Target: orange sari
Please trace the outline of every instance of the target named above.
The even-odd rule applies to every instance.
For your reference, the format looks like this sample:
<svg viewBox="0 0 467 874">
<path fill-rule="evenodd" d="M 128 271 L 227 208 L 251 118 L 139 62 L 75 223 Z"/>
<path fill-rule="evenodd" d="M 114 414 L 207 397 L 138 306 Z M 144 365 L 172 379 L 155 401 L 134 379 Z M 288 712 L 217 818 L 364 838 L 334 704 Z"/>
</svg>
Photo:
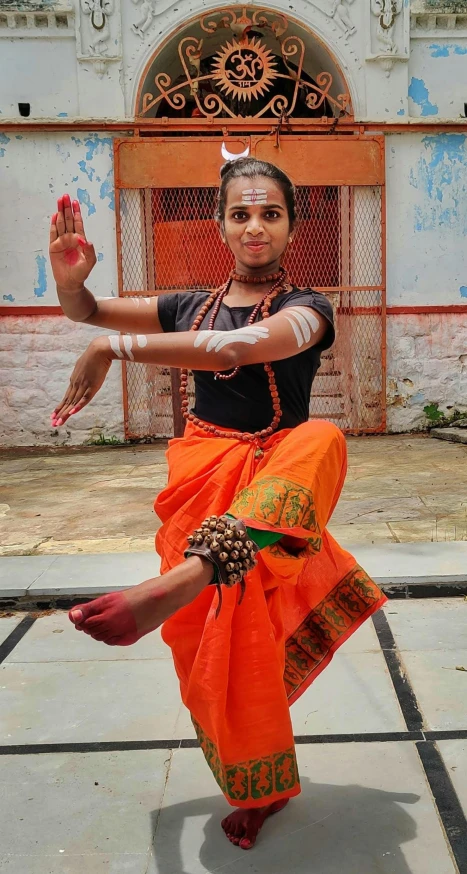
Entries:
<svg viewBox="0 0 467 874">
<path fill-rule="evenodd" d="M 387 599 L 349 553 L 340 547 L 326 529 L 344 483 L 346 468 L 346 444 L 342 433 L 328 421 L 314 421 L 274 434 L 258 448 L 250 442 L 206 435 L 204 431 L 189 422 L 183 438 L 171 440 L 168 448 L 169 482 L 154 504 L 163 524 L 155 539 L 164 572 L 182 562 L 187 537 L 207 515 L 229 513 L 254 528 L 296 537 L 297 549 L 286 550 L 280 540 L 258 552 L 258 565 L 247 575 L 244 601 L 238 605 L 239 587 L 224 588 L 221 613 L 215 618 L 218 596 L 215 586 L 209 586 L 192 602 L 163 624 L 162 637 L 172 650 L 184 704 L 189 708 L 201 747 L 212 772 L 230 804 L 250 809 L 299 794 L 300 788 L 289 708 L 328 664 L 337 648 Z"/>
</svg>

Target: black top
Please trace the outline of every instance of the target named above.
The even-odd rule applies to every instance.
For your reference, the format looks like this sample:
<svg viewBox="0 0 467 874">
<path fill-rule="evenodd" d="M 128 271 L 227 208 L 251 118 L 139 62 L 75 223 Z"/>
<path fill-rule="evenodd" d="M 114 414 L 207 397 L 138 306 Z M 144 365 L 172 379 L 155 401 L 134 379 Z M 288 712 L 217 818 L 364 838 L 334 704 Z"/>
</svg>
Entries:
<svg viewBox="0 0 467 874">
<path fill-rule="evenodd" d="M 251 432 L 261 430 L 269 426 L 273 417 L 273 410 L 266 373 L 262 364 L 244 366 L 232 380 L 215 380 L 212 371 L 194 371 L 195 389 L 195 405 L 193 411 L 198 418 L 223 428 Z M 310 289 L 300 290 L 295 286 L 291 292 L 280 294 L 273 300 L 270 311 L 271 315 L 291 306 L 309 306 L 326 318 L 330 323 L 321 343 L 290 358 L 274 362 L 273 366 L 283 414 L 278 429 L 293 428 L 309 419 L 309 404 L 312 382 L 319 367 L 321 352 L 331 346 L 335 337 L 332 306 L 324 295 Z M 210 294 L 206 290 L 192 293 L 186 292 L 163 295 L 158 298 L 158 316 L 164 332 L 181 332 L 190 330 L 199 311 Z M 246 326 L 254 306 L 230 307 L 222 303 L 214 327 L 218 330 L 231 330 Z M 203 320 L 199 330 L 207 329 L 212 309 Z"/>
</svg>

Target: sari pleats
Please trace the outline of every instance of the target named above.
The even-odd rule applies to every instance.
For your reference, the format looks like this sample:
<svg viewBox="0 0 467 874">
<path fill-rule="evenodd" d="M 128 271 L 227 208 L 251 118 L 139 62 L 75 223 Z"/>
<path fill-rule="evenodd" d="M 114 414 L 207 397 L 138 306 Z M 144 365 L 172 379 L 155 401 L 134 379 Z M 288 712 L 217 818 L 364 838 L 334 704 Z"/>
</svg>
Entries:
<svg viewBox="0 0 467 874">
<path fill-rule="evenodd" d="M 183 701 L 191 713 L 198 739 L 212 772 L 230 804 L 241 808 L 259 807 L 301 792 L 289 708 L 322 671 L 340 645 L 387 599 L 348 552 L 340 547 L 326 529 L 344 483 L 346 468 L 346 444 L 342 433 L 331 423 L 316 420 L 273 435 L 261 446 L 221 437 L 207 437 L 205 432 L 190 423 L 183 438 L 171 440 L 168 451 L 169 481 L 154 506 L 163 524 L 155 539 L 164 572 L 182 562 L 187 536 L 207 515 L 229 513 L 255 529 L 268 530 L 288 536 L 260 551 L 257 565 L 247 576 L 245 598 L 238 605 L 238 586 L 223 590 L 223 606 L 217 619 L 218 594 L 214 586 L 209 586 L 190 604 L 179 611 L 163 625 L 162 636 L 172 650 Z"/>
</svg>

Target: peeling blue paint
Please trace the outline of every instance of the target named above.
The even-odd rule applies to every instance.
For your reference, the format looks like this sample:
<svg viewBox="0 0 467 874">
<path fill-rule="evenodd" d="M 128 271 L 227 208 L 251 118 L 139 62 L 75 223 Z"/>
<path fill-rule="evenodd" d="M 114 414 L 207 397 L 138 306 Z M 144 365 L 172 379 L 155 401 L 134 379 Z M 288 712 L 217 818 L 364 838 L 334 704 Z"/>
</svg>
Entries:
<svg viewBox="0 0 467 874">
<path fill-rule="evenodd" d="M 46 260 L 45 256 L 37 254 L 36 258 L 37 272 L 37 284 L 34 288 L 34 295 L 37 297 L 43 297 L 47 290 L 46 264 Z"/>
<path fill-rule="evenodd" d="M 77 182 L 78 180 L 78 176 L 74 176 L 72 179 L 72 182 Z"/>
<path fill-rule="evenodd" d="M 100 187 L 100 199 L 103 200 L 109 197 L 109 201 L 108 205 L 110 209 L 115 210 L 115 199 L 113 183 L 113 171 L 109 171 L 108 175 Z"/>
<path fill-rule="evenodd" d="M 16 137 L 14 137 L 18 140 L 22 140 L 23 138 L 23 136 L 21 135 L 16 135 Z"/>
<path fill-rule="evenodd" d="M 4 133 L 0 133 L 0 143 L 5 146 L 11 141 L 9 137 L 5 134 Z M 0 148 L 0 157 L 4 157 L 5 153 L 5 149 L 4 148 Z"/>
<path fill-rule="evenodd" d="M 84 204 L 88 209 L 88 217 L 96 212 L 96 207 L 92 202 L 90 198 L 89 192 L 85 189 L 77 188 L 77 196 L 80 203 L 82 205 Z"/>
<path fill-rule="evenodd" d="M 460 294 L 462 298 L 467 298 L 467 286 L 461 286 L 460 289 Z"/>
<path fill-rule="evenodd" d="M 99 252 L 97 256 L 97 261 L 99 262 L 103 261 L 104 257 L 104 254 L 100 252 Z"/>
<path fill-rule="evenodd" d="M 410 185 L 420 191 L 426 203 L 416 205 L 414 209 L 414 231 L 433 230 L 444 225 L 451 227 L 461 234 L 467 234 L 467 213 L 463 206 L 467 198 L 467 136 L 463 134 L 445 134 L 426 136 L 422 141 L 426 153 L 420 157 L 416 168 L 411 170 L 409 177 Z"/>
<path fill-rule="evenodd" d="M 92 182 L 95 171 L 93 167 L 89 167 L 84 160 L 78 161 L 78 165 L 81 171 L 87 176 L 90 181 Z"/>
<path fill-rule="evenodd" d="M 419 391 L 408 397 L 408 402 L 410 406 L 422 403 L 424 400 L 425 402 L 425 397 L 422 391 Z"/>
<path fill-rule="evenodd" d="M 431 44 L 429 47 L 431 56 L 432 58 L 448 57 L 452 54 L 457 55 L 467 55 L 467 46 L 463 46 L 458 44 Z"/>
<path fill-rule="evenodd" d="M 404 108 L 401 108 L 397 113 L 398 116 L 403 116 L 405 115 L 405 111 Z"/>
<path fill-rule="evenodd" d="M 15 299 L 12 294 L 3 294 L 3 300 L 11 302 L 14 302 Z"/>
<path fill-rule="evenodd" d="M 100 137 L 96 132 L 85 140 L 85 146 L 87 147 L 86 160 L 90 161 L 94 159 L 95 154 L 103 154 L 106 147 L 108 148 L 110 153 L 112 152 L 112 139 L 109 137 Z"/>
<path fill-rule="evenodd" d="M 421 116 L 430 116 L 438 114 L 438 106 L 430 102 L 428 90 L 423 80 L 412 77 L 409 87 L 408 95 L 416 105 L 420 106 L 421 110 Z"/>
<path fill-rule="evenodd" d="M 57 117 L 61 118 L 62 117 L 68 117 L 68 113 L 64 112 L 61 112 L 60 114 L 59 112 Z"/>
</svg>

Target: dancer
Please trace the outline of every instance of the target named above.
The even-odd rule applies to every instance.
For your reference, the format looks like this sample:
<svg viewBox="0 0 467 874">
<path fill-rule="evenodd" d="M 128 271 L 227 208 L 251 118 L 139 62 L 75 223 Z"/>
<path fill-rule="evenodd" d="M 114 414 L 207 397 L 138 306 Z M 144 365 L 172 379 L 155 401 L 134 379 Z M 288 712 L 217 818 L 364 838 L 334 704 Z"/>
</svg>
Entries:
<svg viewBox="0 0 467 874">
<path fill-rule="evenodd" d="M 162 524 L 155 540 L 163 575 L 126 591 L 106 595 L 69 611 L 74 627 L 109 645 L 130 645 L 162 624 L 162 638 L 171 647 L 184 703 L 189 709 L 205 758 L 228 802 L 237 808 L 221 822 L 228 839 L 245 850 L 251 848 L 266 817 L 282 808 L 300 789 L 289 708 L 329 662 L 337 648 L 385 601 L 384 595 L 326 529 L 342 488 L 346 471 L 346 443 L 340 430 L 328 421 L 309 421 L 309 395 L 322 353 L 334 340 L 332 308 L 324 295 L 292 286 L 280 262 L 295 226 L 295 191 L 289 178 L 272 164 L 245 157 L 222 166 L 217 213 L 221 236 L 235 258 L 235 268 L 225 285 L 217 290 L 128 299 L 96 299 L 84 284 L 95 262 L 93 246 L 86 241 L 79 205 L 64 195 L 52 220 L 50 255 L 61 305 L 68 318 L 126 333 L 97 337 L 77 362 L 66 395 L 51 416 L 56 427 L 83 408 L 99 390 L 114 359 L 181 367 L 182 410 L 187 420 L 184 436 L 170 441 L 168 450 L 169 482 L 154 503 Z M 189 409 L 186 367 L 194 370 L 195 404 Z"/>
</svg>

